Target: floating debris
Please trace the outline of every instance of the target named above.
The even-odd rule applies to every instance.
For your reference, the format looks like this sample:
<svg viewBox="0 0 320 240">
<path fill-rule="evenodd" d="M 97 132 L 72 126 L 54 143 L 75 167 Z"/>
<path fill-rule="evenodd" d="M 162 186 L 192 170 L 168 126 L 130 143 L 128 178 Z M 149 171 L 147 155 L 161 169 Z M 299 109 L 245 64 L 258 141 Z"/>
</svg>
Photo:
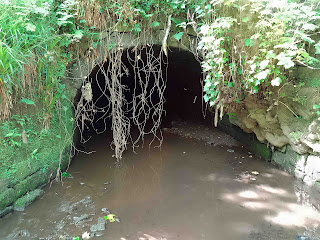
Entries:
<svg viewBox="0 0 320 240">
<path fill-rule="evenodd" d="M 90 239 L 91 238 L 90 233 L 86 232 L 85 231 L 82 235 L 82 239 L 85 240 Z"/>
</svg>

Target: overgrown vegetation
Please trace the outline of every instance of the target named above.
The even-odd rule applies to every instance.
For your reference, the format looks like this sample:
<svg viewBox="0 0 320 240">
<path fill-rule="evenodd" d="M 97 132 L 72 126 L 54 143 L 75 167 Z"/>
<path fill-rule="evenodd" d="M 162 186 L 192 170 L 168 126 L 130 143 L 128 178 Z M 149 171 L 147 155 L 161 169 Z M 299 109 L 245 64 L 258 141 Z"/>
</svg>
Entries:
<svg viewBox="0 0 320 240">
<path fill-rule="evenodd" d="M 48 130 L 53 117 L 59 109 L 60 102 L 66 99 L 65 86 L 61 81 L 66 75 L 66 70 L 77 59 L 82 58 L 93 64 L 99 56 L 96 50 L 102 40 L 107 45 L 105 52 L 112 63 L 105 73 L 106 79 L 117 80 L 124 70 L 118 54 L 123 50 L 109 35 L 113 32 L 130 32 L 135 39 L 166 31 L 161 48 L 166 55 L 168 38 L 181 42 L 192 31 L 200 40 L 196 54 L 202 61 L 203 71 L 207 74 L 204 83 L 204 101 L 216 109 L 216 124 L 219 110 L 221 115 L 226 112 L 235 113 L 243 108 L 243 101 L 249 96 L 254 96 L 258 100 L 268 104 L 279 103 L 284 95 L 281 90 L 285 85 L 294 80 L 290 70 L 299 65 L 314 69 L 320 66 L 315 54 L 320 54 L 320 42 L 315 42 L 314 37 L 319 29 L 320 20 L 319 3 L 311 0 L 300 3 L 294 1 L 224 0 L 138 0 L 124 1 L 102 0 L 98 1 L 82 0 L 0 0 L 0 74 L 0 120 L 8 120 L 13 117 L 23 119 L 25 104 L 30 108 L 41 109 L 38 119 L 44 129 Z M 117 120 L 113 121 L 114 143 L 118 152 L 115 157 L 119 158 L 126 147 L 130 126 L 122 111 L 125 102 L 122 98 L 123 87 L 118 81 L 108 87 L 112 94 L 110 101 L 113 117 L 117 116 Z M 77 110 L 75 122 L 81 120 L 83 125 L 78 128 L 84 129 L 84 121 L 91 121 L 87 111 L 98 111 L 90 99 L 90 82 L 83 82 L 83 86 L 88 88 L 89 92 Z M 33 130 L 23 126 L 17 131 L 13 129 L 3 135 L 2 144 L 9 147 L 21 147 L 21 142 L 16 141 Z M 161 116 L 162 106 L 161 101 L 157 106 L 158 115 L 153 116 L 141 110 L 149 104 L 142 105 L 140 109 L 134 109 L 144 118 L 154 118 L 155 128 L 151 132 L 155 134 Z M 160 74 L 159 69 L 155 70 L 153 65 L 156 61 L 149 59 L 144 74 Z M 137 114 L 135 123 L 141 130 L 143 139 L 145 122 L 140 120 L 141 116 Z M 148 95 L 135 99 L 133 105 L 142 99 Z M 162 90 L 163 86 L 157 89 L 161 98 Z M 34 160 L 39 152 L 34 150 Z"/>
<path fill-rule="evenodd" d="M 203 25 L 200 31 L 202 39 L 198 47 L 206 52 L 202 66 L 207 75 L 204 84 L 204 99 L 210 106 L 214 106 L 216 110 L 216 123 L 219 109 L 221 117 L 224 112 L 239 112 L 243 107 L 243 100 L 250 95 L 256 95 L 256 99 L 262 102 L 266 102 L 270 105 L 284 97 L 281 88 L 294 80 L 290 70 L 299 65 L 314 69 L 320 66 L 319 61 L 308 51 L 313 48 L 315 54 L 320 54 L 320 42 L 315 42 L 314 37 L 319 29 L 320 20 L 319 1 L 306 1 L 299 3 L 288 1 L 258 1 L 254 0 L 234 1 L 218 1 L 212 1 L 211 8 L 206 11 L 214 13 L 214 19 Z"/>
</svg>

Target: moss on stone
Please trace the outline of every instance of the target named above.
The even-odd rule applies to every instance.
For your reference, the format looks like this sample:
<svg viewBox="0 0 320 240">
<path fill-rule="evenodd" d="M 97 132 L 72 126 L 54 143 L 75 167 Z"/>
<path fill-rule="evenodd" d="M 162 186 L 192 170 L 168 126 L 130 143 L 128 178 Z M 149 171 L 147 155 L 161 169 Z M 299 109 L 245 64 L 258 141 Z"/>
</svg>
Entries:
<svg viewBox="0 0 320 240">
<path fill-rule="evenodd" d="M 13 211 L 13 206 L 9 206 L 0 211 L 0 218 L 8 214 Z"/>
<path fill-rule="evenodd" d="M 259 156 L 263 158 L 268 160 L 272 158 L 271 157 L 272 153 L 270 149 L 266 144 L 262 143 L 261 143 L 257 140 L 253 141 L 252 140 L 251 146 L 250 144 L 249 148 L 254 154 Z"/>
<path fill-rule="evenodd" d="M 15 192 L 13 188 L 6 188 L 8 189 L 1 193 L 0 194 L 0 210 L 2 210 L 13 202 L 14 202 L 15 198 Z"/>
<path fill-rule="evenodd" d="M 29 205 L 30 204 L 43 193 L 43 190 L 39 189 L 36 189 L 35 191 L 29 192 L 25 195 L 14 202 L 13 206 L 15 211 L 24 211 L 25 207 Z"/>
<path fill-rule="evenodd" d="M 46 177 L 45 173 L 41 171 L 39 171 L 37 172 L 18 183 L 14 188 L 16 193 L 16 197 L 18 198 L 25 194 L 27 192 L 31 191 L 44 184 L 47 182 L 48 177 Z"/>
</svg>

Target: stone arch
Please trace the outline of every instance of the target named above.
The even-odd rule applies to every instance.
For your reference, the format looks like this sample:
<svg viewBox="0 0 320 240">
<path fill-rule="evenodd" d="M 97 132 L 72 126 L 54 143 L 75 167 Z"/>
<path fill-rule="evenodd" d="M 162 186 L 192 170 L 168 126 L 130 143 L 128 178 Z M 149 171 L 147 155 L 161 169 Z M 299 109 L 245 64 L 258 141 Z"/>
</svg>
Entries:
<svg viewBox="0 0 320 240">
<path fill-rule="evenodd" d="M 110 62 L 110 58 L 115 58 L 117 54 L 126 52 L 130 54 L 137 51 L 148 51 L 145 49 L 155 49 L 154 53 L 148 53 L 149 55 L 155 54 L 154 64 L 150 62 L 151 60 L 145 57 L 141 58 L 144 62 L 149 61 L 146 66 L 150 69 L 143 73 L 145 78 L 149 74 L 155 74 L 155 72 L 151 72 L 152 65 L 156 65 L 156 62 L 161 62 L 166 58 L 171 56 L 165 56 L 161 49 L 164 32 L 156 37 L 147 38 L 147 37 L 134 38 L 131 33 L 117 33 L 115 32 L 100 41 L 100 45 L 95 49 L 88 49 L 88 58 L 78 58 L 70 68 L 68 78 L 71 79 L 69 86 L 73 93 L 73 98 L 78 93 L 77 103 L 87 97 L 89 101 L 92 94 L 92 87 L 88 85 L 88 79 L 93 71 L 99 72 L 104 71 L 105 78 L 108 78 L 107 74 L 115 66 L 111 66 L 106 70 L 105 62 Z M 161 133 L 157 137 L 157 130 L 160 126 L 162 120 L 164 103 L 165 101 L 163 96 L 166 85 L 167 76 L 161 76 L 167 74 L 160 68 L 165 68 L 165 64 L 161 63 L 155 71 L 159 76 L 153 76 L 153 82 L 156 88 L 151 90 L 150 86 L 145 86 L 140 81 L 140 88 L 149 88 L 153 95 L 147 95 L 150 93 L 144 93 L 146 96 L 140 96 L 141 92 L 133 96 L 133 105 L 138 106 L 134 101 L 138 101 L 143 102 L 142 99 L 145 98 L 152 102 L 155 98 L 158 103 L 153 103 L 151 116 L 149 111 L 144 113 L 144 118 L 152 119 L 154 127 L 147 129 L 145 120 L 141 120 L 141 116 L 129 117 L 135 120 L 134 125 L 140 127 L 141 134 L 135 142 L 142 140 L 145 133 L 151 133 L 162 143 L 162 138 Z M 123 102 L 119 101 L 117 102 L 111 102 L 112 119 L 112 127 L 114 139 L 115 155 L 117 159 L 121 158 L 122 152 L 126 149 L 126 145 L 132 124 L 126 114 L 121 110 Z M 171 39 L 168 42 L 169 55 L 172 55 L 170 49 L 180 50 L 186 53 L 188 52 L 189 56 L 197 57 L 196 50 L 197 45 L 196 36 L 189 35 L 180 42 Z M 120 88 L 111 90 L 111 86 L 109 85 L 109 94 L 113 96 L 118 95 L 123 95 L 124 90 Z M 75 115 L 76 121 L 80 115 L 76 115 L 84 109 L 84 104 L 77 104 Z M 202 96 L 200 96 L 201 92 L 200 81 L 199 82 L 199 91 L 198 96 L 193 99 L 194 102 L 201 102 Z M 125 71 L 126 66 L 123 66 L 123 60 L 120 59 L 121 63 L 117 62 L 120 71 Z M 81 140 L 84 126 L 78 125 Z M 89 94 L 85 96 L 84 92 L 87 86 Z M 154 97 L 154 91 L 156 91 L 160 98 Z M 163 83 L 158 81 L 154 82 L 158 78 L 162 78 Z M 79 89 L 82 89 L 82 95 L 79 97 Z M 140 66 L 137 65 L 135 71 L 135 75 Z M 136 111 L 141 115 L 142 108 Z M 90 51 L 94 57 L 90 58 Z M 115 119 L 115 115 L 117 115 L 118 123 Z M 198 70 L 201 74 L 200 64 Z M 138 81 L 134 76 L 135 82 Z M 88 120 L 87 116 L 83 117 Z"/>
</svg>

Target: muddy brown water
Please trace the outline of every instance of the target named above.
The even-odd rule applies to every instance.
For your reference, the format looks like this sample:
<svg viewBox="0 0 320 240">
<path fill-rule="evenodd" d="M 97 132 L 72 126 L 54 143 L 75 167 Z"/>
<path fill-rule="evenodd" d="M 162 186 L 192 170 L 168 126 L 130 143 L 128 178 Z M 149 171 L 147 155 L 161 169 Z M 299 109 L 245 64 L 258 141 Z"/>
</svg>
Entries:
<svg viewBox="0 0 320 240">
<path fill-rule="evenodd" d="M 223 141 L 213 144 L 188 137 L 183 137 L 169 131 L 164 133 L 164 141 L 161 148 L 149 147 L 147 138 L 143 148 L 138 148 L 134 154 L 130 149 L 124 154 L 123 165 L 119 168 L 115 167 L 113 153 L 109 146 L 111 136 L 101 135 L 93 137 L 86 146 L 86 151 L 97 151 L 91 154 L 80 153 L 75 157 L 69 170 L 70 176 L 61 182 L 55 182 L 44 188 L 45 194 L 22 212 L 15 212 L 0 220 L 0 239 L 69 239 L 65 236 L 79 236 L 86 231 L 90 232 L 90 227 L 97 223 L 97 219 L 106 215 L 101 209 L 106 208 L 120 218 L 120 222 L 107 223 L 104 231 L 98 232 L 99 237 L 95 236 L 91 239 L 130 240 L 138 239 L 145 240 L 202 240 L 289 239 L 319 239 L 320 233 L 319 194 L 316 190 L 308 189 L 284 172 L 253 156 L 239 144 L 228 144 L 236 141 L 216 129 L 209 133 Z M 75 217 L 84 217 L 79 222 Z"/>
</svg>

